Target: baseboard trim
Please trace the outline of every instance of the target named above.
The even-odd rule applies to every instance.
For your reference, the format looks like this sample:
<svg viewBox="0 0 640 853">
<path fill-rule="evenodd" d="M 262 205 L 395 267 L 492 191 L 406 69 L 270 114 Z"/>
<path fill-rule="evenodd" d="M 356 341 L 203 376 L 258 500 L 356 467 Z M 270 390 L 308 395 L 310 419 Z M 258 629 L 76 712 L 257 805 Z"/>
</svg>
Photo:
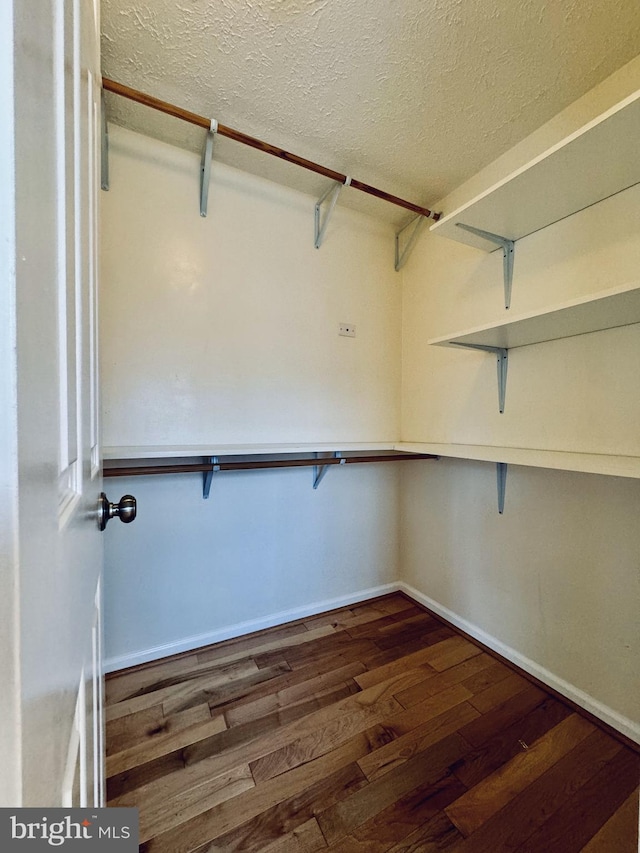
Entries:
<svg viewBox="0 0 640 853">
<path fill-rule="evenodd" d="M 640 725 L 619 713 L 570 683 L 515 650 L 475 625 L 404 582 L 399 582 L 396 587 L 407 596 L 466 634 L 534 678 L 550 689 L 593 716 L 624 736 L 635 744 L 640 744 Z"/>
<path fill-rule="evenodd" d="M 326 599 L 301 607 L 278 612 L 267 616 L 230 625 L 214 631 L 192 636 L 170 643 L 160 645 L 129 654 L 105 659 L 103 667 L 105 674 L 125 669 L 187 652 L 240 636 L 320 614 L 325 612 L 365 601 L 399 591 L 401 587 L 400 583 L 394 582 L 363 590 L 331 599 Z"/>
</svg>

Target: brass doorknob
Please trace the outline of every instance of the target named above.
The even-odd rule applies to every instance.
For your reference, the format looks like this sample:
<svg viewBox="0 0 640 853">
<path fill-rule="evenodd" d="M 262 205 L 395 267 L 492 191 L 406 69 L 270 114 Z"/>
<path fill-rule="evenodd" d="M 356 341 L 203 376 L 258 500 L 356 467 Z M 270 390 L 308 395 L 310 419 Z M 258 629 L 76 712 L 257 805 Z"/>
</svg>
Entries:
<svg viewBox="0 0 640 853">
<path fill-rule="evenodd" d="M 117 517 L 124 523 L 130 523 L 136 518 L 137 508 L 136 498 L 131 495 L 124 495 L 117 504 L 111 503 L 104 492 L 102 492 L 99 499 L 98 506 L 98 525 L 100 530 L 105 530 L 108 521 L 112 518 Z"/>
</svg>

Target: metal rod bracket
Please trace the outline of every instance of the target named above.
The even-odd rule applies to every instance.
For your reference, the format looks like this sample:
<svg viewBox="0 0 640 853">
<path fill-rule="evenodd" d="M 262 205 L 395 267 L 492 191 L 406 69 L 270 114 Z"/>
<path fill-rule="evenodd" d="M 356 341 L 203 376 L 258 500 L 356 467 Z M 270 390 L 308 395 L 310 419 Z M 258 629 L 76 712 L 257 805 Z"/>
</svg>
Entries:
<svg viewBox="0 0 640 853">
<path fill-rule="evenodd" d="M 211 128 L 208 132 L 203 149 L 201 161 L 200 176 L 200 214 L 202 218 L 207 216 L 212 155 L 215 135 L 217 131 L 217 121 L 212 119 Z"/>
<path fill-rule="evenodd" d="M 505 406 L 508 360 L 508 348 L 496 347 L 487 345 L 463 343 L 459 342 L 451 341 L 451 345 L 471 349 L 493 353 L 497 356 L 497 375 L 498 387 L 499 409 L 500 413 L 504 413 Z"/>
<path fill-rule="evenodd" d="M 505 496 L 507 473 L 507 463 L 499 462 L 496 463 L 497 473 L 498 512 L 503 515 L 505 500 Z"/>
<path fill-rule="evenodd" d="M 314 479 L 313 488 L 315 491 L 331 466 L 329 465 L 314 465 L 313 468 Z M 346 463 L 346 459 L 341 457 L 341 451 L 336 451 L 333 455 L 335 459 L 340 459 L 340 465 L 344 465 Z"/>
<path fill-rule="evenodd" d="M 505 309 L 510 309 L 512 287 L 515 245 L 515 241 L 462 223 L 456 223 L 457 227 L 461 228 L 501 247 L 503 252 L 503 269 Z"/>
<path fill-rule="evenodd" d="M 419 213 L 417 216 L 413 218 L 398 231 L 395 236 L 395 262 L 394 267 L 396 272 L 402 268 L 408 259 L 415 245 L 425 223 L 428 219 Z M 413 227 L 404 244 L 403 249 L 400 248 L 402 241 L 402 236 L 413 224 Z"/>
<path fill-rule="evenodd" d="M 210 494 L 210 490 L 213 478 L 213 474 L 220 471 L 219 458 L 214 456 L 209 459 L 211 465 L 211 469 L 203 472 L 203 499 L 208 499 Z"/>
<path fill-rule="evenodd" d="M 351 178 L 347 177 L 343 183 L 336 183 L 329 187 L 322 197 L 315 203 L 314 226 L 314 248 L 319 249 L 322 244 L 329 222 L 341 191 L 344 186 L 349 186 L 351 182 Z M 326 209 L 324 219 L 322 217 L 322 207 L 326 202 Z"/>
</svg>

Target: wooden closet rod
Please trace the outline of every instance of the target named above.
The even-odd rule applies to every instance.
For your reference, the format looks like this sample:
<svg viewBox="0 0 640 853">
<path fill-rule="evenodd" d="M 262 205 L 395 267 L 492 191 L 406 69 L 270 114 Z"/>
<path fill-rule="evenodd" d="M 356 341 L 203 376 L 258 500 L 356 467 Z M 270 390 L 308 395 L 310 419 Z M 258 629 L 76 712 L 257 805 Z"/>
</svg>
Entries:
<svg viewBox="0 0 640 853">
<path fill-rule="evenodd" d="M 387 455 L 340 457 L 333 457 L 310 459 L 274 460 L 270 461 L 263 460 L 228 462 L 221 461 L 214 464 L 210 462 L 139 466 L 105 468 L 103 472 L 104 477 L 138 476 L 207 472 L 216 469 L 222 471 L 245 470 L 291 467 L 305 467 L 357 463 L 368 463 L 404 461 L 423 459 L 438 459 L 436 455 L 429 454 L 408 453 L 400 455 Z"/>
<path fill-rule="evenodd" d="M 344 185 L 348 176 L 328 168 L 219 123 L 217 127 L 217 133 L 228 138 L 329 178 Z M 211 119 L 181 108 L 109 79 L 102 77 L 103 89 L 200 127 L 207 131 L 211 130 Z M 440 214 L 352 178 L 349 185 L 358 190 L 436 221 L 440 218 Z"/>
</svg>

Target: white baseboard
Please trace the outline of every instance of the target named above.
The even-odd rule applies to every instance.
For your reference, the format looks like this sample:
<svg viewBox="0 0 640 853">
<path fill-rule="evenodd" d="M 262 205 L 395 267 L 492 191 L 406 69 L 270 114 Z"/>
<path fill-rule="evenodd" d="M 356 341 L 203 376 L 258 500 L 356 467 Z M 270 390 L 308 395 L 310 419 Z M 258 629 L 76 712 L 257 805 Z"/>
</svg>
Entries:
<svg viewBox="0 0 640 853">
<path fill-rule="evenodd" d="M 478 627 L 404 582 L 398 582 L 397 589 L 435 613 L 534 677 L 604 722 L 608 724 L 635 742 L 640 743 L 640 724 L 620 714 L 596 699 L 510 647 Z"/>
<path fill-rule="evenodd" d="M 397 583 L 389 583 L 340 597 L 318 601 L 303 607 L 282 611 L 259 618 L 230 625 L 214 631 L 189 637 L 129 654 L 104 659 L 103 672 L 108 673 L 189 651 L 254 632 L 350 605 L 398 591 L 401 586 Z"/>
</svg>

